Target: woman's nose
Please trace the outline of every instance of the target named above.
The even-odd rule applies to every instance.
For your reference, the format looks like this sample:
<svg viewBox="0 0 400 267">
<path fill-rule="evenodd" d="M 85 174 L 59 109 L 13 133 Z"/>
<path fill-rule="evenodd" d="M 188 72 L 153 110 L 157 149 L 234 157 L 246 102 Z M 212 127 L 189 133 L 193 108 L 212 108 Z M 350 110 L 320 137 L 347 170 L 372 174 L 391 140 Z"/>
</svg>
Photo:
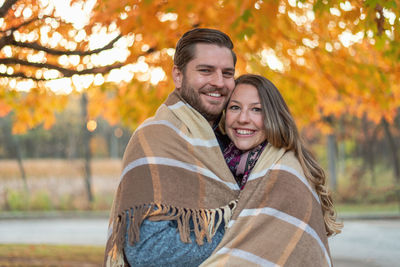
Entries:
<svg viewBox="0 0 400 267">
<path fill-rule="evenodd" d="M 238 120 L 241 123 L 245 123 L 249 121 L 249 117 L 247 112 L 243 110 L 243 111 L 240 112 Z"/>
</svg>

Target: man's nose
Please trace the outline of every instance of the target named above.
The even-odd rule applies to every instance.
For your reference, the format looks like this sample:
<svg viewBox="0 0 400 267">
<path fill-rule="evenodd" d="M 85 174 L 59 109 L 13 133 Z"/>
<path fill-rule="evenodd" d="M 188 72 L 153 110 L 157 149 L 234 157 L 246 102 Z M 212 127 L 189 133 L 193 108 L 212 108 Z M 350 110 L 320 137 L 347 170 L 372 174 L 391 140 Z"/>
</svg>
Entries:
<svg viewBox="0 0 400 267">
<path fill-rule="evenodd" d="M 224 80 L 223 75 L 221 71 L 216 71 L 212 77 L 211 82 L 210 81 L 211 85 L 212 85 L 218 88 L 220 88 L 224 87 L 225 83 L 224 85 Z"/>
</svg>

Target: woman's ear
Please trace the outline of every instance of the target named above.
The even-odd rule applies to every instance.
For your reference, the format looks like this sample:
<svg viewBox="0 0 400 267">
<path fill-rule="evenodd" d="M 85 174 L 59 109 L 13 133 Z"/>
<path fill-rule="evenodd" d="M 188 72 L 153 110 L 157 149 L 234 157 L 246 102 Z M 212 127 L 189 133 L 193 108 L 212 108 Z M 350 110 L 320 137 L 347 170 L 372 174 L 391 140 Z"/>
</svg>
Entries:
<svg viewBox="0 0 400 267">
<path fill-rule="evenodd" d="M 179 89 L 180 88 L 181 88 L 183 78 L 183 74 L 178 68 L 176 65 L 174 65 L 172 71 L 172 75 L 175 86 L 175 88 Z"/>
</svg>

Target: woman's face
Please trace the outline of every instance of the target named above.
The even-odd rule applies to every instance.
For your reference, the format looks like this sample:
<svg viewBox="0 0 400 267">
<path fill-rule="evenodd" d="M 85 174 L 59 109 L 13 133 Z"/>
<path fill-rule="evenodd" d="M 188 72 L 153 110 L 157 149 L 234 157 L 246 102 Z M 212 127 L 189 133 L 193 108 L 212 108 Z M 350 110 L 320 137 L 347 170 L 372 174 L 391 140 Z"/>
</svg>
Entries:
<svg viewBox="0 0 400 267">
<path fill-rule="evenodd" d="M 257 90 L 254 86 L 247 84 L 239 84 L 235 88 L 227 106 L 226 113 L 225 131 L 238 149 L 246 151 L 251 149 L 262 143 L 266 138 L 266 132 L 263 121 L 263 111 L 259 95 Z"/>
</svg>

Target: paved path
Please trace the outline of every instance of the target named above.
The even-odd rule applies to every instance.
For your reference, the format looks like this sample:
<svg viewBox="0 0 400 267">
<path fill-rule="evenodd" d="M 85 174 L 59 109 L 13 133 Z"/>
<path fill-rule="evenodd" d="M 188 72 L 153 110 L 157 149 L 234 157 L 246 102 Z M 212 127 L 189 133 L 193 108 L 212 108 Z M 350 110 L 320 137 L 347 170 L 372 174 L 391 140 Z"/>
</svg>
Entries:
<svg viewBox="0 0 400 267">
<path fill-rule="evenodd" d="M 108 223 L 107 219 L 94 219 L 82 218 L 78 219 L 74 218 L 60 219 L 50 218 L 46 220 L 36 219 L 12 219 L 0 220 L 0 243 L 44 244 L 71 244 L 76 245 L 80 244 L 85 245 L 97 245 L 104 246 L 106 241 Z"/>
<path fill-rule="evenodd" d="M 384 266 L 391 267 L 400 266 L 400 220 L 364 220 L 360 221 L 344 221 L 344 228 L 342 233 L 329 239 L 331 254 L 337 264 L 334 266 L 348 266 L 355 267 L 359 266 L 367 267 Z M 339 263 L 347 261 L 348 265 L 339 265 Z"/>
<path fill-rule="evenodd" d="M 335 267 L 373 267 L 380 266 L 387 267 L 400 266 L 400 220 L 353 220 L 345 222 L 343 233 L 330 239 L 330 247 Z M 106 240 L 107 230 L 107 219 L 101 218 L 95 218 L 91 219 L 85 218 L 68 218 L 62 219 L 50 218 L 46 220 L 36 219 L 6 219 L 0 220 L 0 243 L 56 244 L 72 244 L 95 245 L 104 246 Z"/>
</svg>

